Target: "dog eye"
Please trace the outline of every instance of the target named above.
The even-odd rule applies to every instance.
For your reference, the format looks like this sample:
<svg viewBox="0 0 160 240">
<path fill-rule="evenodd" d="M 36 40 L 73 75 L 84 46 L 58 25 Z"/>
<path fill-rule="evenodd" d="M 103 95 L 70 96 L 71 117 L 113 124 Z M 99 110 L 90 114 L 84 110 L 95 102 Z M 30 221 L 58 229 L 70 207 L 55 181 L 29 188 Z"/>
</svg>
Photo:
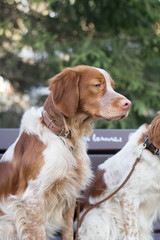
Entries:
<svg viewBox="0 0 160 240">
<path fill-rule="evenodd" d="M 93 86 L 97 88 L 101 86 L 101 84 L 94 84 Z"/>
</svg>

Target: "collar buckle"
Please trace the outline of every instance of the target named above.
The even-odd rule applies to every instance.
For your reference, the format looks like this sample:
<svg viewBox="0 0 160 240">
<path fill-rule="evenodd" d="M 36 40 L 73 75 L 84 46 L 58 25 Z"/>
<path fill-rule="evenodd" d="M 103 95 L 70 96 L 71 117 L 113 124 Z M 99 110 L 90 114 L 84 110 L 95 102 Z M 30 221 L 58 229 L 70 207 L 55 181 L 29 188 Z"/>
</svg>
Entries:
<svg viewBox="0 0 160 240">
<path fill-rule="evenodd" d="M 64 131 L 65 129 L 63 125 L 62 128 L 59 134 L 57 135 L 60 136 L 61 136 L 61 135 Z"/>
<path fill-rule="evenodd" d="M 70 133 L 70 130 L 68 130 L 65 134 L 64 138 L 67 138 Z"/>
</svg>

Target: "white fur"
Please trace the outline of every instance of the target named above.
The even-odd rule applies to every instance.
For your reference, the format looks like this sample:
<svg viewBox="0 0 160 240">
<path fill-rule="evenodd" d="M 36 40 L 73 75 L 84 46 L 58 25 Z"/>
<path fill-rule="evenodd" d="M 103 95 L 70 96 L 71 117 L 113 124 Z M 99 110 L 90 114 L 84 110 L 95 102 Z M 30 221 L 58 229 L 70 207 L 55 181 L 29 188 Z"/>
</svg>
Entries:
<svg viewBox="0 0 160 240">
<path fill-rule="evenodd" d="M 145 149 L 142 153 L 141 159 L 134 171 L 131 177 L 122 189 L 113 197 L 98 207 L 90 211 L 85 217 L 79 230 L 79 240 L 151 240 L 152 239 L 153 222 L 156 220 L 158 212 L 160 208 L 160 158 L 154 155 L 149 151 Z M 90 198 L 89 202 L 93 204 L 109 195 L 122 183 L 130 171 L 138 155 L 141 150 L 142 144 L 139 145 L 138 141 L 142 135 L 147 131 L 146 125 L 142 125 L 130 138 L 128 142 L 122 150 L 99 166 L 99 169 L 105 170 L 104 178 L 107 186 L 107 190 L 102 195 L 97 198 Z"/>
</svg>

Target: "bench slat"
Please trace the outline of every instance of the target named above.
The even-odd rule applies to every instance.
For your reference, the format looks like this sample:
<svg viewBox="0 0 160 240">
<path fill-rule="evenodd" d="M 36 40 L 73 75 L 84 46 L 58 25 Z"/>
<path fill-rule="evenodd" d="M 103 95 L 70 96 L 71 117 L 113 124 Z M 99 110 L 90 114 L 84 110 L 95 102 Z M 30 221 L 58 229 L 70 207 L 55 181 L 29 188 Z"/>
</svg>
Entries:
<svg viewBox="0 0 160 240">
<path fill-rule="evenodd" d="M 5 150 L 14 142 L 17 137 L 19 133 L 19 129 L 0 129 L 0 150 Z"/>
</svg>

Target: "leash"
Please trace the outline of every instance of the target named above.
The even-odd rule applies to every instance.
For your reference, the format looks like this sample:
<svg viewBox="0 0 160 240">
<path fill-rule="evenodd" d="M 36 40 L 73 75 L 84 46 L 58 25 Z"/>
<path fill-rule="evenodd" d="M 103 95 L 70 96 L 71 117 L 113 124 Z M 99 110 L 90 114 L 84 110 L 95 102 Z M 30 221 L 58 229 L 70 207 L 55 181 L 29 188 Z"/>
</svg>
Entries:
<svg viewBox="0 0 160 240">
<path fill-rule="evenodd" d="M 131 176 L 137 164 L 140 160 L 141 159 L 142 151 L 146 148 L 146 144 L 145 142 L 142 146 L 142 149 L 141 147 L 140 152 L 133 165 L 132 168 L 127 176 L 120 186 L 113 192 L 105 198 L 102 200 L 92 205 L 90 205 L 82 215 L 80 219 L 79 217 L 80 213 L 80 203 L 78 200 L 77 206 L 78 210 L 77 211 L 77 229 L 75 237 L 75 240 L 78 240 L 78 231 L 85 217 L 88 213 L 88 212 L 94 208 L 98 207 L 100 204 L 108 200 L 112 197 L 124 186 Z"/>
</svg>

